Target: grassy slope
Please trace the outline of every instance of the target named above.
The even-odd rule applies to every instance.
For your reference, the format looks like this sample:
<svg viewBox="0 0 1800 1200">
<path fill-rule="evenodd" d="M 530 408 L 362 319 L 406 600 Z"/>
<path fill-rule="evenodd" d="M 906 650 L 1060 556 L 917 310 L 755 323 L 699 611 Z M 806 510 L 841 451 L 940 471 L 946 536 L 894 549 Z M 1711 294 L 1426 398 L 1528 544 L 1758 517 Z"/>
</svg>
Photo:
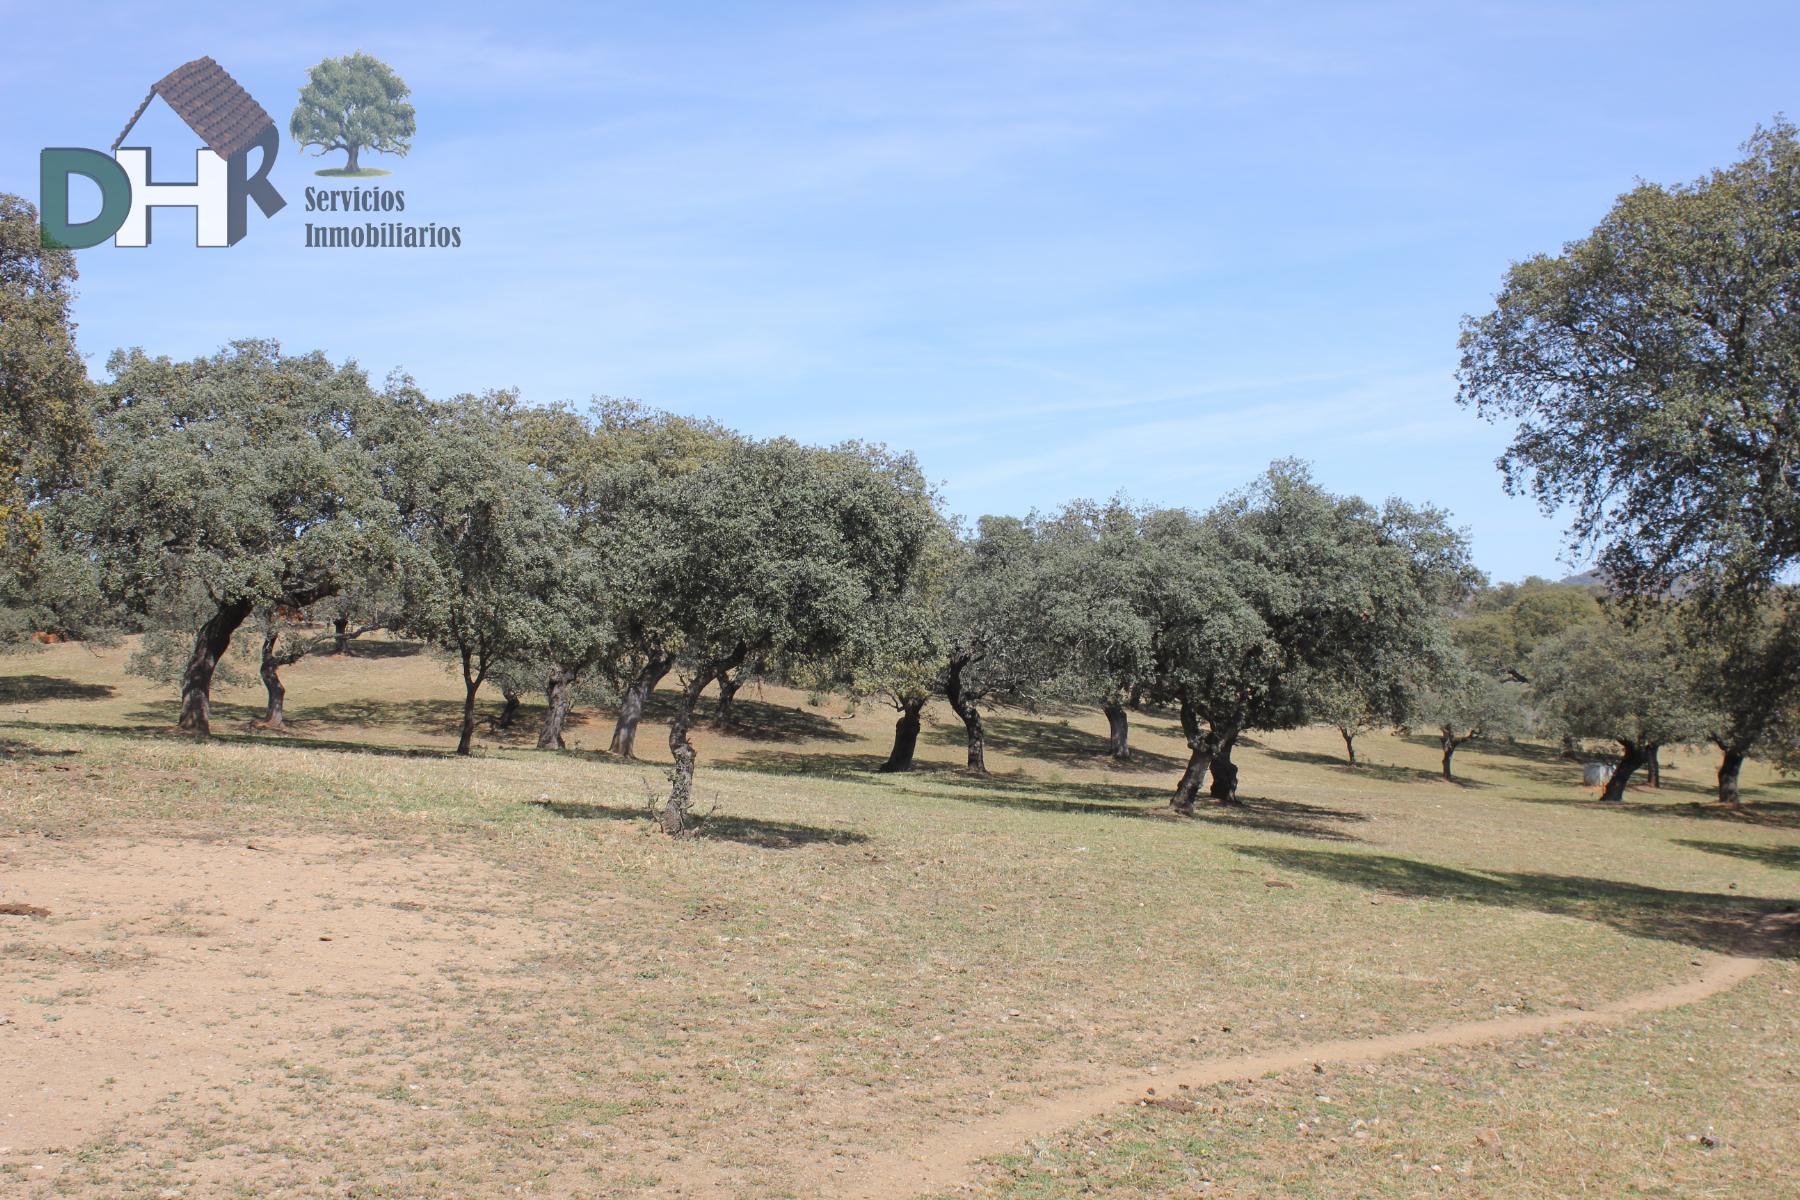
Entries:
<svg viewBox="0 0 1800 1200">
<path fill-rule="evenodd" d="M 48 832 L 78 846 L 114 834 L 218 838 L 279 833 L 334 836 L 350 846 L 462 854 L 507 872 L 492 908 L 546 945 L 413 1014 L 430 1037 L 334 1028 L 249 1071 L 259 1103 L 222 1107 L 203 1090 L 122 1118 L 110 1139 L 58 1155 L 47 1188 L 76 1195 L 205 1183 L 228 1142 L 258 1147 L 229 1177 L 320 1194 L 488 1193 L 496 1170 L 553 1194 L 657 1192 L 678 1185 L 745 1195 L 817 1195 L 860 1152 L 912 1142 L 945 1122 L 1127 1067 L 1612 997 L 1679 977 L 1697 949 L 1725 949 L 1744 921 L 1793 895 L 1800 811 L 1783 784 L 1753 772 L 1750 815 L 1733 820 L 1703 806 L 1707 758 L 1677 755 L 1662 796 L 1638 792 L 1624 811 L 1591 803 L 1571 766 L 1534 747 L 1464 749 L 1465 787 L 1436 780 L 1433 748 L 1385 736 L 1365 738 L 1370 767 L 1348 771 L 1327 731 L 1266 735 L 1243 755 L 1245 809 L 1175 824 L 1155 814 L 1182 753 L 1171 721 L 1139 718 L 1132 771 L 1101 762 L 1096 713 L 996 717 L 988 781 L 957 773 L 961 729 L 940 712 L 921 743 L 926 770 L 901 778 L 867 774 L 885 751 L 891 713 L 815 706 L 778 688 L 740 696 L 744 735 L 702 731 L 700 797 L 719 811 L 701 839 L 670 844 L 635 819 L 660 770 L 598 757 L 610 728 L 598 714 L 572 729 L 573 755 L 528 752 L 536 710 L 470 762 L 451 759 L 457 685 L 431 660 L 374 642 L 357 658 L 309 660 L 286 673 L 297 737 L 250 735 L 256 690 L 222 691 L 218 742 L 200 747 L 162 734 L 175 715 L 168 692 L 122 675 L 123 652 L 60 646 L 0 667 L 0 735 L 20 745 L 0 767 L 0 827 L 24 855 Z M 1004 1195 L 1079 1195 L 1066 1164 L 1079 1158 L 1120 1194 L 1160 1195 L 1203 1179 L 1251 1196 L 1303 1177 L 1333 1181 L 1319 1195 L 1414 1193 L 1458 1172 L 1399 1173 L 1354 1136 L 1324 1162 L 1276 1114 L 1306 1080 L 1242 1088 L 1221 1118 L 1138 1109 L 1047 1149 L 1036 1167 L 995 1168 L 987 1186 Z M 1753 1086 L 1719 1098 L 1719 1120 L 1763 1121 L 1772 1078 L 1754 1074 L 1793 1027 L 1743 1019 L 1731 1000 L 1615 1033 L 1564 1037 L 1500 1134 L 1518 1178 L 1567 1159 L 1558 1099 L 1622 1075 L 1611 1063 L 1677 1063 L 1701 1035 Z M 1427 1149 L 1506 1123 L 1405 1078 L 1445 1060 L 1477 1089 L 1513 1086 L 1512 1049 L 1373 1068 L 1342 1101 L 1396 1112 Z M 1671 1130 L 1697 1121 L 1690 1097 L 1626 1084 L 1611 1105 Z M 69 968 L 19 952 L 21 987 L 80 989 Z M 1795 1165 L 1792 1141 L 1738 1162 L 1726 1185 Z M 367 1065 L 290 1091 L 294 1072 L 349 1058 Z M 429 1108 L 391 1092 L 398 1077 L 430 1081 Z M 1751 983 L 1757 996 L 1794 981 L 1783 963 Z M 640 751 L 666 761 L 660 727 L 645 727 Z"/>
</svg>

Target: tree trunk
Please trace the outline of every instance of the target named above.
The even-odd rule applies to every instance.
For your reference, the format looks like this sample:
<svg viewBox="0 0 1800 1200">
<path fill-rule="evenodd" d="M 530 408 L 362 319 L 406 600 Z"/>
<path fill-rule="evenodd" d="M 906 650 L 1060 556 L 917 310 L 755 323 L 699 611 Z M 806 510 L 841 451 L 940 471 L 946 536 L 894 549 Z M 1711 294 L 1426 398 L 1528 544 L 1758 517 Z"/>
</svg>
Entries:
<svg viewBox="0 0 1800 1200">
<path fill-rule="evenodd" d="M 1723 746 L 1722 757 L 1718 771 L 1718 798 L 1720 803 L 1728 805 L 1738 805 L 1741 801 L 1739 782 L 1741 768 L 1747 756 L 1745 751 L 1733 746 Z"/>
<path fill-rule="evenodd" d="M 719 699 L 715 714 L 715 726 L 720 728 L 729 727 L 734 723 L 734 699 L 743 682 L 743 677 L 741 671 L 735 674 L 728 671 L 718 675 Z"/>
<path fill-rule="evenodd" d="M 1236 772 L 1229 762 L 1229 749 L 1238 734 L 1211 727 L 1202 729 L 1198 714 L 1185 695 L 1179 698 L 1180 721 L 1184 736 L 1190 749 L 1190 757 L 1169 805 L 1178 814 L 1189 815 L 1193 813 L 1199 792 L 1209 773 L 1213 774 L 1216 787 L 1228 787 L 1232 798 L 1225 803 L 1235 803 Z M 1221 775 L 1216 759 L 1226 757 L 1226 771 Z"/>
<path fill-rule="evenodd" d="M 1452 730 L 1445 728 L 1440 731 L 1442 754 L 1442 775 L 1445 780 L 1454 782 L 1452 763 L 1455 752 L 1468 738 L 1458 738 Z"/>
<path fill-rule="evenodd" d="M 284 713 L 285 689 L 279 677 L 281 662 L 275 653 L 280 631 L 272 628 L 266 632 L 263 640 L 259 670 L 267 695 L 267 704 L 263 724 L 268 728 L 285 731 L 286 727 Z"/>
<path fill-rule="evenodd" d="M 1239 803 L 1237 796 L 1238 769 L 1232 759 L 1232 752 L 1238 735 L 1235 731 L 1219 742 L 1218 749 L 1211 759 L 1210 767 L 1212 779 L 1209 794 L 1221 804 L 1232 805 Z"/>
<path fill-rule="evenodd" d="M 921 727 L 921 713 L 927 698 L 917 697 L 904 699 L 895 727 L 894 743 L 888 759 L 877 769 L 882 773 L 896 773 L 910 771 L 913 766 L 917 743 Z"/>
<path fill-rule="evenodd" d="M 609 752 L 620 757 L 633 758 L 637 728 L 649 700 L 657 685 L 673 666 L 673 655 L 660 651 L 650 654 L 643 666 L 625 690 L 622 697 Z"/>
<path fill-rule="evenodd" d="M 1660 745 L 1650 745 L 1647 751 L 1646 772 L 1646 781 L 1650 787 L 1660 790 L 1661 780 Z"/>
<path fill-rule="evenodd" d="M 957 655 L 951 659 L 946 684 L 946 697 L 956 715 L 963 721 L 967 736 L 967 768 L 981 774 L 987 773 L 985 762 L 985 744 L 980 711 L 973 698 L 963 688 L 962 673 L 973 659 L 966 655 Z"/>
<path fill-rule="evenodd" d="M 1604 802 L 1623 802 L 1626 787 L 1632 774 L 1650 759 L 1644 748 L 1632 742 L 1620 741 L 1623 751 L 1600 797 Z"/>
<path fill-rule="evenodd" d="M 1346 748 L 1348 764 L 1355 768 L 1358 764 L 1355 747 L 1356 732 L 1349 728 L 1339 725 L 1338 730 Z"/>
<path fill-rule="evenodd" d="M 1109 699 L 1102 707 L 1109 724 L 1108 754 L 1111 759 L 1120 762 L 1128 761 L 1130 756 L 1128 740 L 1129 734 L 1129 724 L 1127 710 L 1114 699 Z"/>
<path fill-rule="evenodd" d="M 179 724 L 181 729 L 203 737 L 210 736 L 210 689 L 217 664 L 229 648 L 232 636 L 252 610 L 250 600 L 235 600 L 220 604 L 214 614 L 197 631 L 193 649 L 183 672 Z"/>
<path fill-rule="evenodd" d="M 353 172 L 359 171 L 359 146 L 352 144 L 346 148 L 347 155 L 346 172 Z"/>
<path fill-rule="evenodd" d="M 690 829 L 690 816 L 693 804 L 692 787 L 696 755 L 688 735 L 700 697 L 709 683 L 721 673 L 740 665 L 746 655 L 740 650 L 714 670 L 696 669 L 689 683 L 683 690 L 669 727 L 668 742 L 673 763 L 669 773 L 671 792 L 659 816 L 659 823 L 664 833 L 678 835 Z"/>
<path fill-rule="evenodd" d="M 1144 689 L 1142 683 L 1134 682 L 1130 687 L 1127 699 L 1127 705 L 1130 709 L 1137 710 L 1141 709 Z"/>
<path fill-rule="evenodd" d="M 496 729 L 510 729 L 516 721 L 517 714 L 522 702 L 522 693 L 503 687 L 503 709 L 496 723 Z"/>
<path fill-rule="evenodd" d="M 559 665 L 552 668 L 546 687 L 547 706 L 544 722 L 537 743 L 537 749 L 566 749 L 562 731 L 572 705 L 573 688 L 578 681 L 578 674 Z"/>
<path fill-rule="evenodd" d="M 1190 749 L 1190 757 L 1170 802 L 1171 809 L 1180 814 L 1189 815 L 1193 813 L 1201 785 L 1205 780 L 1211 765 L 1211 752 L 1202 745 L 1192 745 Z"/>
<path fill-rule="evenodd" d="M 349 620 L 348 616 L 340 616 L 333 621 L 334 636 L 333 649 L 333 655 L 342 656 L 348 654 L 349 638 L 348 634 Z"/>
<path fill-rule="evenodd" d="M 485 664 L 478 670 L 474 668 L 472 653 L 464 649 L 461 655 L 463 677 L 465 682 L 465 694 L 460 735 L 456 753 L 465 757 L 472 752 L 472 744 L 476 723 L 476 696 L 487 672 Z"/>
</svg>

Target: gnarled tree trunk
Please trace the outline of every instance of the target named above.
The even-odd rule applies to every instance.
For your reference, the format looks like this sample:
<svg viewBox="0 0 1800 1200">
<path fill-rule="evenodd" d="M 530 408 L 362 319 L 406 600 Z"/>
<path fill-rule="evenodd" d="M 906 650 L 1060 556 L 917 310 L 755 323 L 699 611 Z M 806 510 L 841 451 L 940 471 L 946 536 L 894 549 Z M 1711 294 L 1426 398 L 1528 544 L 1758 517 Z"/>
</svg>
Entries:
<svg viewBox="0 0 1800 1200">
<path fill-rule="evenodd" d="M 622 696 L 609 752 L 620 757 L 633 758 L 637 728 L 650 698 L 656 687 L 673 666 L 674 656 L 658 650 L 647 657 L 644 665 L 626 688 Z"/>
<path fill-rule="evenodd" d="M 544 722 L 537 741 L 537 749 L 566 749 L 562 731 L 572 706 L 573 690 L 579 678 L 578 672 L 559 665 L 552 668 L 546 684 L 547 707 Z"/>
<path fill-rule="evenodd" d="M 1647 750 L 1647 760 L 1645 766 L 1647 784 L 1652 788 L 1660 790 L 1661 780 L 1660 745 L 1651 745 Z"/>
<path fill-rule="evenodd" d="M 967 738 L 967 766 L 969 770 L 983 774 L 987 771 L 985 764 L 985 745 L 981 714 L 973 696 L 964 688 L 964 672 L 973 659 L 971 655 L 959 654 L 950 660 L 946 683 L 946 697 L 953 710 L 965 726 Z"/>
<path fill-rule="evenodd" d="M 1199 716 L 1188 698 L 1184 695 L 1178 698 L 1181 727 L 1190 752 L 1190 757 L 1170 803 L 1171 808 L 1179 814 L 1192 815 L 1198 795 L 1210 772 L 1214 773 L 1215 783 L 1222 777 L 1216 771 L 1215 761 L 1222 753 L 1228 757 L 1230 745 L 1235 742 L 1237 731 L 1208 725 L 1203 730 Z M 1235 769 L 1226 775 L 1235 802 Z"/>
<path fill-rule="evenodd" d="M 1353 767 L 1358 766 L 1358 761 L 1355 748 L 1355 739 L 1357 735 L 1355 730 L 1345 726 L 1337 726 L 1345 746 L 1348 764 Z"/>
<path fill-rule="evenodd" d="M 509 688 L 503 688 L 503 709 L 496 722 L 496 729 L 510 729 L 515 723 L 519 709 L 522 703 L 522 694 Z"/>
<path fill-rule="evenodd" d="M 304 653 L 276 654 L 275 649 L 279 639 L 279 629 L 270 628 L 264 635 L 259 666 L 259 675 L 265 687 L 267 698 L 266 710 L 262 723 L 264 727 L 285 732 L 285 687 L 279 677 L 279 670 L 298 661 Z"/>
<path fill-rule="evenodd" d="M 921 714 L 927 698 L 921 696 L 904 698 L 899 708 L 900 714 L 896 721 L 894 743 L 888 759 L 877 769 L 882 773 L 906 772 L 912 769 L 921 726 Z"/>
<path fill-rule="evenodd" d="M 1108 742 L 1108 756 L 1115 761 L 1128 761 L 1130 756 L 1129 743 L 1129 721 L 1126 708 L 1115 698 L 1109 698 L 1102 706 L 1109 725 Z"/>
<path fill-rule="evenodd" d="M 348 653 L 349 641 L 349 617 L 341 616 L 333 620 L 333 655 L 342 656 Z"/>
<path fill-rule="evenodd" d="M 696 754 L 688 735 L 699 700 L 706 687 L 722 672 L 728 672 L 742 663 L 746 652 L 740 650 L 711 669 L 698 668 L 682 691 L 669 727 L 668 742 L 673 763 L 669 773 L 671 792 L 658 816 L 661 829 L 669 835 L 680 835 L 689 828 L 693 801 L 692 788 Z"/>
<path fill-rule="evenodd" d="M 1600 797 L 1604 802 L 1623 802 L 1626 787 L 1632 774 L 1649 761 L 1651 748 L 1621 739 L 1622 753 Z"/>
<path fill-rule="evenodd" d="M 203 737 L 210 735 L 210 688 L 219 661 L 228 650 L 232 636 L 249 614 L 253 606 L 249 599 L 219 603 L 215 612 L 197 631 L 193 649 L 183 671 L 179 725 L 181 729 Z"/>
</svg>

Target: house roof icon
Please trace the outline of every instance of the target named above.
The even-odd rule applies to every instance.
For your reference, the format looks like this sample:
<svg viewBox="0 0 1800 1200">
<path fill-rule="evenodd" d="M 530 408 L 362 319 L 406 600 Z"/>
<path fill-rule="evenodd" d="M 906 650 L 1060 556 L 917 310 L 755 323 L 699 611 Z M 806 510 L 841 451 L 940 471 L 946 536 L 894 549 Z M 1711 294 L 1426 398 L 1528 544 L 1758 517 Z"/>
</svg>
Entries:
<svg viewBox="0 0 1800 1200">
<path fill-rule="evenodd" d="M 266 111 L 213 59 L 205 55 L 180 66 L 155 83 L 111 147 L 114 154 L 157 95 L 201 138 L 207 147 L 227 160 L 249 147 L 264 130 L 275 123 Z"/>
</svg>

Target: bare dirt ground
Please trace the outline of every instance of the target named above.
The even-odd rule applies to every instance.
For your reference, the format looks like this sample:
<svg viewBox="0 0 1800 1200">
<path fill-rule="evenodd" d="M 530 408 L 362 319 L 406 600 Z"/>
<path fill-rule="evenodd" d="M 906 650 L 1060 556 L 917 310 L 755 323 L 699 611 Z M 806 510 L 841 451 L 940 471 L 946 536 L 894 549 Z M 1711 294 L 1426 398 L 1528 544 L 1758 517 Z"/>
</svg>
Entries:
<svg viewBox="0 0 1800 1200">
<path fill-rule="evenodd" d="M 1431 746 L 1387 735 L 1367 739 L 1365 768 L 1343 766 L 1328 730 L 1261 736 L 1244 750 L 1246 805 L 1171 821 L 1161 802 L 1179 746 L 1166 716 L 1138 714 L 1132 765 L 1104 762 L 1095 713 L 996 714 L 992 777 L 958 772 L 955 721 L 937 713 L 916 775 L 874 776 L 892 716 L 769 688 L 751 697 L 738 730 L 709 730 L 702 744 L 701 805 L 718 811 L 699 837 L 670 842 L 642 818 L 657 766 L 514 749 L 531 731 L 490 732 L 472 760 L 445 754 L 448 676 L 404 652 L 317 664 L 290 679 L 299 728 L 287 738 L 238 730 L 202 745 L 166 734 L 166 697 L 118 672 L 122 654 L 56 646 L 0 683 L 0 1194 L 30 1197 L 847 1196 L 879 1183 L 889 1196 L 968 1178 L 983 1196 L 1198 1195 L 1201 1181 L 1261 1194 L 1389 1194 L 1380 1162 L 1323 1154 L 1272 1117 L 1301 1071 L 1253 1084 L 1241 1072 L 1342 1043 L 1519 1020 L 1532 1030 L 1686 983 L 1795 907 L 1800 802 L 1763 771 L 1742 813 L 1704 807 L 1704 755 L 1671 755 L 1668 788 L 1597 806 L 1550 750 L 1527 745 L 1466 748 L 1459 785 L 1437 780 Z M 1717 1130 L 1738 1130 L 1744 1154 L 1683 1175 L 1711 1195 L 1759 1196 L 1800 1153 L 1758 1123 L 1790 1078 L 1771 1068 L 1789 1026 L 1748 1020 L 1731 997 L 1791 995 L 1800 943 L 1784 928 L 1757 944 L 1758 980 L 1682 1009 L 1747 1087 L 1703 1092 Z M 1529 1122 L 1506 1129 L 1513 1181 L 1578 1177 L 1581 1161 L 1560 1146 L 1559 1087 L 1580 1094 L 1606 1047 L 1570 1031 L 1559 1083 L 1546 1069 Z M 1687 1129 L 1695 1100 L 1621 1083 L 1643 1129 Z M 1126 1106 L 1152 1079 L 1206 1093 L 1205 1114 Z M 1620 1079 L 1656 1077 L 1692 1049 L 1646 1037 Z M 1427 1039 L 1366 1067 L 1371 1094 L 1445 1044 Z M 1469 1054 L 1479 1081 L 1507 1088 L 1511 1059 Z"/>
<path fill-rule="evenodd" d="M 24 895 L 48 915 L 2 926 L 10 969 L 0 990 L 9 1036 L 0 1041 L 0 1075 L 8 1081 L 0 1124 L 0 1154 L 73 1148 L 113 1125 L 230 1087 L 248 1069 L 272 1057 L 305 1064 L 331 1057 L 331 1030 L 354 1025 L 364 1038 L 386 1039 L 411 1026 L 437 1026 L 460 1015 L 459 994 L 516 971 L 520 956 L 542 950 L 543 931 L 492 908 L 505 885 L 499 873 L 466 856 L 369 851 L 346 839 L 314 836 L 243 839 L 95 838 L 81 843 L 16 835 L 0 842 L 0 869 L 8 895 Z"/>
</svg>

